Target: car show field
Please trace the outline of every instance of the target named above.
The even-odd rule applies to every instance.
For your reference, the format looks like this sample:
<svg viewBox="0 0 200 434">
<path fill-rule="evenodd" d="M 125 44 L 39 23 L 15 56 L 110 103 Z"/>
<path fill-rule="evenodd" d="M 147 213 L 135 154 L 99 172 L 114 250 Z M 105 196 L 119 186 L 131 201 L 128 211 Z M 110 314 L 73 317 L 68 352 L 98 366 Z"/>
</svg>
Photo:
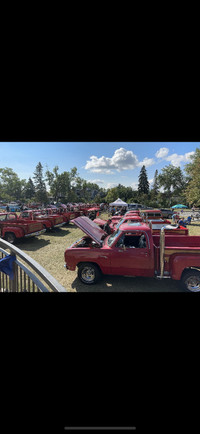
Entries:
<svg viewBox="0 0 200 434">
<path fill-rule="evenodd" d="M 91 287 L 80 282 L 77 276 L 77 271 L 68 271 L 64 266 L 64 253 L 66 248 L 70 247 L 72 243 L 79 239 L 85 234 L 71 222 L 66 225 L 61 228 L 54 229 L 51 233 L 47 232 L 39 237 L 28 239 L 19 240 L 17 246 L 40 264 L 70 292 L 85 292 L 89 291 L 96 292 L 180 292 L 182 291 L 177 282 L 170 279 L 165 279 L 161 281 L 153 278 L 137 277 L 131 277 L 104 275 L 101 281 Z M 189 226 L 188 224 L 189 235 L 200 235 L 200 221 L 193 221 Z M 102 212 L 101 218 L 106 219 L 108 218 L 108 214 Z M 183 214 L 187 217 L 187 212 Z"/>
</svg>

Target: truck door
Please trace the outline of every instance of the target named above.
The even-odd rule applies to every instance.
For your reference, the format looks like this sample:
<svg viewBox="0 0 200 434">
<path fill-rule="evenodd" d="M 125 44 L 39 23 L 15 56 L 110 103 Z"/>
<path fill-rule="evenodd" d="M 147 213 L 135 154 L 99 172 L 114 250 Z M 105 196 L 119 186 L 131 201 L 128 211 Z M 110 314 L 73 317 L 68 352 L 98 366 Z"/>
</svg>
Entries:
<svg viewBox="0 0 200 434">
<path fill-rule="evenodd" d="M 113 274 L 124 275 L 141 276 L 154 277 L 154 256 L 152 250 L 150 249 L 150 245 L 148 237 L 145 233 L 135 234 L 128 232 L 122 235 L 121 239 L 117 241 L 115 245 L 112 249 L 111 262 L 111 269 Z"/>
</svg>

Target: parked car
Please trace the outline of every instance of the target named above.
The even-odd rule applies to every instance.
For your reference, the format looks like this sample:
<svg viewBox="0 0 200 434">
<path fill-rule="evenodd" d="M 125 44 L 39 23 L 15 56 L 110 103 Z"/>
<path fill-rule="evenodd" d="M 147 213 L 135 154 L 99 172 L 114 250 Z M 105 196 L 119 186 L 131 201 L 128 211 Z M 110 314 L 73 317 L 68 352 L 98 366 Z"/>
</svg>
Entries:
<svg viewBox="0 0 200 434">
<path fill-rule="evenodd" d="M 162 209 L 161 207 L 161 211 L 162 213 L 164 218 L 167 218 L 172 219 L 172 216 L 174 213 L 175 212 L 169 209 Z"/>
<path fill-rule="evenodd" d="M 129 203 L 128 206 L 128 210 L 136 210 L 134 209 L 138 210 L 136 209 L 141 209 L 145 207 L 145 208 L 147 207 L 141 204 L 135 203 Z"/>
</svg>

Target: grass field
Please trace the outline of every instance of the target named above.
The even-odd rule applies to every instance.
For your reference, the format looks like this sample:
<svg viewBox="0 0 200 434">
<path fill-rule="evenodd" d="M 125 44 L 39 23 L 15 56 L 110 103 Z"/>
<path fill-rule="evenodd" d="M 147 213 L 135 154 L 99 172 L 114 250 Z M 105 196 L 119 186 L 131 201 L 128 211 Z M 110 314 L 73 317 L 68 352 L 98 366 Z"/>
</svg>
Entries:
<svg viewBox="0 0 200 434">
<path fill-rule="evenodd" d="M 81 283 L 77 277 L 77 271 L 68 271 L 64 266 L 64 250 L 68 247 L 76 240 L 80 238 L 84 235 L 82 231 L 75 227 L 72 222 L 60 229 L 54 230 L 54 232 L 48 232 L 41 236 L 17 242 L 17 246 L 38 262 L 70 292 L 85 292 L 89 291 L 96 292 L 174 292 L 182 292 L 175 281 L 166 279 L 161 281 L 154 279 L 138 277 L 106 276 L 97 284 L 90 287 Z M 188 226 L 190 235 L 200 235 L 200 222 L 194 222 Z M 102 214 L 101 218 L 107 218 L 107 214 Z"/>
</svg>

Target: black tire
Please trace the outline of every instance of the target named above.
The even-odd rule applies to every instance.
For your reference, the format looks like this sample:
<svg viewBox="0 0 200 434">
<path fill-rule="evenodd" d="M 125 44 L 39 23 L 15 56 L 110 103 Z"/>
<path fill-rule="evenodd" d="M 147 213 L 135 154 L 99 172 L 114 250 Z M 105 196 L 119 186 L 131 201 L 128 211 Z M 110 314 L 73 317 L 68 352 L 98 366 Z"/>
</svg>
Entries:
<svg viewBox="0 0 200 434">
<path fill-rule="evenodd" d="M 46 229 L 46 232 L 49 232 L 50 228 L 48 227 L 44 224 L 43 223 L 43 228 Z"/>
<path fill-rule="evenodd" d="M 101 275 L 102 275 L 100 270 L 96 264 L 90 263 L 86 262 L 88 263 L 83 263 L 79 265 L 78 270 L 78 276 L 81 282 L 85 284 L 90 285 L 95 284 L 99 279 L 100 281 Z"/>
<path fill-rule="evenodd" d="M 16 240 L 16 238 L 15 234 L 11 232 L 7 232 L 5 235 L 5 240 L 9 242 L 10 244 L 14 244 Z"/>
<path fill-rule="evenodd" d="M 200 292 L 200 271 L 199 271 L 195 269 L 190 269 L 184 273 L 181 279 L 181 285 L 182 289 L 183 289 L 188 292 L 188 291 L 193 292 Z"/>
</svg>

